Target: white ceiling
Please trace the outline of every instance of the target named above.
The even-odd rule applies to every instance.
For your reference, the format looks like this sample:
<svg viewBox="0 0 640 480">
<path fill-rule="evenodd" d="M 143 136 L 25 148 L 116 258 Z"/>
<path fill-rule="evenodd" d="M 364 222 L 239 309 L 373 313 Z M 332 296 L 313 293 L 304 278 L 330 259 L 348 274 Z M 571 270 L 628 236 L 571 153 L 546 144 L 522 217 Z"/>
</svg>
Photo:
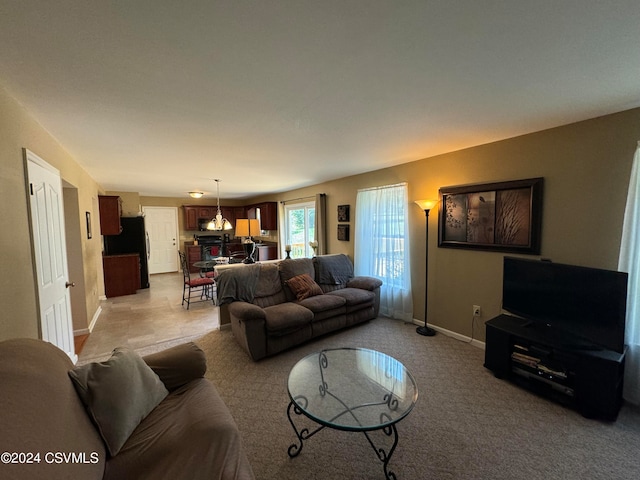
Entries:
<svg viewBox="0 0 640 480">
<path fill-rule="evenodd" d="M 636 0 L 311 0 L 202 0 L 60 1 L 0 0 L 0 85 L 16 98 L 106 190 L 136 191 L 146 195 L 186 197 L 189 190 L 202 190 L 215 196 L 214 178 L 219 178 L 222 198 L 237 198 L 297 188 L 618 111 L 640 106 L 640 2 Z"/>
</svg>

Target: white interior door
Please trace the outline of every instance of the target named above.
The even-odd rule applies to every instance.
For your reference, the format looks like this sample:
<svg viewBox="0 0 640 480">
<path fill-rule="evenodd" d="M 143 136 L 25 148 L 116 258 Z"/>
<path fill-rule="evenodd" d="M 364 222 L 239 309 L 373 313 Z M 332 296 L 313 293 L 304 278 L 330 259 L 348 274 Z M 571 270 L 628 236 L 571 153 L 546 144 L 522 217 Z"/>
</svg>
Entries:
<svg viewBox="0 0 640 480">
<path fill-rule="evenodd" d="M 154 207 L 146 206 L 142 208 L 145 215 L 145 224 L 148 232 L 149 244 L 149 252 L 150 256 L 148 264 L 150 274 L 173 272 L 178 271 L 178 256 L 177 252 L 178 248 L 178 219 L 177 208 L 173 207 Z"/>
<path fill-rule="evenodd" d="M 69 287 L 64 218 L 63 191 L 59 171 L 31 152 L 25 149 L 29 184 L 30 211 L 33 236 L 33 250 L 37 274 L 38 299 L 39 303 L 41 338 L 55 345 L 67 353 L 74 363 L 78 360 L 74 347 L 72 317 L 70 305 Z"/>
</svg>

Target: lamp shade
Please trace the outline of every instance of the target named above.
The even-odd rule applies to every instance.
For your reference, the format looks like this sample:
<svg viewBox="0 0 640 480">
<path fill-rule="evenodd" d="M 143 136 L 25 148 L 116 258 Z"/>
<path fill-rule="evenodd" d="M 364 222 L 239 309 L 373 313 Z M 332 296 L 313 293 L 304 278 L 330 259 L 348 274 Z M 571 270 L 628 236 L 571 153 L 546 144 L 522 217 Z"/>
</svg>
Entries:
<svg viewBox="0 0 640 480">
<path fill-rule="evenodd" d="M 255 219 L 237 219 L 236 224 L 235 235 L 243 237 L 249 237 L 260 234 L 260 227 L 259 220 Z"/>
<path fill-rule="evenodd" d="M 193 198 L 201 198 L 204 194 L 203 192 L 197 191 L 192 191 L 188 194 Z"/>
<path fill-rule="evenodd" d="M 235 234 L 237 236 L 249 236 L 249 220 L 247 219 L 236 219 Z"/>
<path fill-rule="evenodd" d="M 425 199 L 421 200 L 416 200 L 415 203 L 423 210 L 431 210 L 438 202 L 437 200 Z"/>
</svg>

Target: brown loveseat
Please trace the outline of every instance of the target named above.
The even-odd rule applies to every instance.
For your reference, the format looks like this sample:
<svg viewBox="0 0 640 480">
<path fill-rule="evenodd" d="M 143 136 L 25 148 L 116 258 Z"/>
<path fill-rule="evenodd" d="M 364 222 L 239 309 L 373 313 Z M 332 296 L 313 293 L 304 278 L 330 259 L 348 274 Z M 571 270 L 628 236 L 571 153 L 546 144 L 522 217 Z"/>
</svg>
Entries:
<svg viewBox="0 0 640 480">
<path fill-rule="evenodd" d="M 0 342 L 0 469 L 0 479 L 120 479 L 254 480 L 254 476 L 243 449 L 239 433 L 230 413 L 211 382 L 203 378 L 206 368 L 204 353 L 191 342 L 141 359 L 137 357 L 138 367 L 152 370 L 148 378 L 158 382 L 157 389 L 163 398 L 139 423 L 114 456 L 108 453 L 112 448 L 103 438 L 105 424 L 100 431 L 94 417 L 84 405 L 70 377 L 75 374 L 80 379 L 89 371 L 80 367 L 76 370 L 69 358 L 59 349 L 49 343 L 32 339 L 17 339 Z M 128 393 L 111 387 L 114 404 Z M 90 365 L 110 374 L 113 367 L 102 363 Z M 107 409 L 107 422 L 112 413 Z"/>
<path fill-rule="evenodd" d="M 234 265 L 217 269 L 217 290 L 222 319 L 229 318 L 235 339 L 255 361 L 270 356 L 323 334 L 376 318 L 379 312 L 380 290 L 382 283 L 379 279 L 365 276 L 354 277 L 353 264 L 345 254 L 317 256 L 313 258 L 288 259 L 260 264 L 238 266 Z"/>
</svg>

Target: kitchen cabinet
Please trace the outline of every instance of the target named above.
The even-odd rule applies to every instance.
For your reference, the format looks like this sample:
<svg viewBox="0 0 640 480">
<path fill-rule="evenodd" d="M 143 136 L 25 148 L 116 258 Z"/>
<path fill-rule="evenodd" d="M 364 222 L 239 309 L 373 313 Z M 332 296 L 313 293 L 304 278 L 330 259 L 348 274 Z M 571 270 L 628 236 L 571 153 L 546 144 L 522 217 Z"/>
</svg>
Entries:
<svg viewBox="0 0 640 480">
<path fill-rule="evenodd" d="M 111 255 L 103 256 L 103 265 L 105 288 L 105 294 L 107 298 L 115 297 L 124 295 L 135 294 L 137 290 L 141 288 L 140 263 L 140 258 L 138 253 L 133 254 Z"/>
<path fill-rule="evenodd" d="M 260 218 L 260 226 L 261 230 L 278 230 L 277 221 L 277 202 L 263 202 L 263 203 L 252 205 L 247 208 L 247 217 L 245 218 L 253 219 Z"/>
<path fill-rule="evenodd" d="M 183 206 L 184 216 L 184 229 L 188 231 L 193 231 L 198 230 L 198 207 L 190 206 Z"/>
<path fill-rule="evenodd" d="M 217 212 L 217 206 L 201 205 L 203 206 L 189 205 L 183 205 L 184 219 L 184 229 L 188 231 L 199 231 L 199 219 L 205 219 L 210 220 L 214 218 Z"/>
<path fill-rule="evenodd" d="M 234 207 L 226 207 L 222 206 L 221 209 L 221 213 L 223 217 L 229 221 L 234 229 L 235 229 L 236 218 L 243 218 L 241 217 L 236 217 Z"/>
<path fill-rule="evenodd" d="M 247 212 L 246 207 L 242 206 L 244 207 L 232 207 L 233 209 L 233 215 L 235 220 L 239 219 L 248 218 L 247 216 Z M 235 228 L 235 224 L 234 222 L 234 226 Z"/>
<path fill-rule="evenodd" d="M 100 227 L 101 235 L 119 235 L 122 230 L 120 219 L 122 214 L 122 199 L 118 196 L 103 196 L 98 196 L 99 206 Z"/>
<path fill-rule="evenodd" d="M 258 205 L 259 210 L 260 208 L 261 230 L 278 230 L 277 219 L 277 202 L 265 202 Z"/>
<path fill-rule="evenodd" d="M 230 222 L 235 230 L 236 219 L 247 218 L 257 218 L 260 216 L 262 230 L 277 230 L 277 202 L 264 202 L 256 205 L 236 207 L 226 206 L 220 206 L 222 216 Z M 217 206 L 197 205 L 183 205 L 184 217 L 184 230 L 189 231 L 199 231 L 199 219 L 205 219 L 210 220 L 214 218 L 217 213 Z"/>
</svg>

